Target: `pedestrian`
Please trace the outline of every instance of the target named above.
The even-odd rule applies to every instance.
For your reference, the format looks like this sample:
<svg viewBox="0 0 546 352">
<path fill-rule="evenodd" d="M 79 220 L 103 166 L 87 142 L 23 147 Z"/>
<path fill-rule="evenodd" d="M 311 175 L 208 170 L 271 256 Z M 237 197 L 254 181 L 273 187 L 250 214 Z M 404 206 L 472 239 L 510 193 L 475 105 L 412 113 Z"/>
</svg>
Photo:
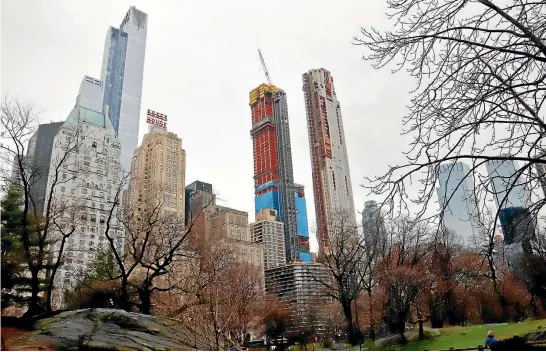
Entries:
<svg viewBox="0 0 546 352">
<path fill-rule="evenodd" d="M 493 330 L 489 331 L 485 340 L 484 345 L 488 350 L 491 350 L 491 344 L 492 344 L 499 341 L 495 338 L 495 334 Z"/>
</svg>

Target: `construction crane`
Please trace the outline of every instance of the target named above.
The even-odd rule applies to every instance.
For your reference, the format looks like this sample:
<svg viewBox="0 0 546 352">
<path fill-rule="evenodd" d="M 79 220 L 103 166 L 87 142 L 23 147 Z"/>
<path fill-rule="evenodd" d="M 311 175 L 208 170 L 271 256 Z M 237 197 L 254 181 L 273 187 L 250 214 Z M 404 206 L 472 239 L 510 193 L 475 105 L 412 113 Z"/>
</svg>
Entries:
<svg viewBox="0 0 546 352">
<path fill-rule="evenodd" d="M 268 70 L 267 69 L 265 62 L 261 53 L 260 49 L 258 49 L 258 51 L 262 66 L 265 73 L 266 78 L 269 85 L 272 85 Z"/>
</svg>

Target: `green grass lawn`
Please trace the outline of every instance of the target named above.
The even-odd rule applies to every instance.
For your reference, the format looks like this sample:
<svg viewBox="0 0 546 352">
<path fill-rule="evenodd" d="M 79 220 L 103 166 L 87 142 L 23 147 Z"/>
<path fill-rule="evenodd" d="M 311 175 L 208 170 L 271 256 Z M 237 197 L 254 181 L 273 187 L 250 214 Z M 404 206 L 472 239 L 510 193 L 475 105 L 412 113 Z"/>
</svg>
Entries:
<svg viewBox="0 0 546 352">
<path fill-rule="evenodd" d="M 518 335 L 522 336 L 528 333 L 546 330 L 546 319 L 540 320 L 529 320 L 519 323 L 513 323 L 502 325 L 479 325 L 464 327 L 453 327 L 440 329 L 441 336 L 428 340 L 410 342 L 407 346 L 398 346 L 403 350 L 446 350 L 451 347 L 458 348 L 467 348 L 476 347 L 483 344 L 489 330 L 493 330 L 497 339 L 503 339 Z"/>
</svg>

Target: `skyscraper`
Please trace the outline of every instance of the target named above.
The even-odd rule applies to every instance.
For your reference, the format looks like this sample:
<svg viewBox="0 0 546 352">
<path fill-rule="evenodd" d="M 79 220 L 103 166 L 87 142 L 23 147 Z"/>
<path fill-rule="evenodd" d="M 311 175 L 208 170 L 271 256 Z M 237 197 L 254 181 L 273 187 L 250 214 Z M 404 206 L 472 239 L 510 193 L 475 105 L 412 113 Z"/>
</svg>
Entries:
<svg viewBox="0 0 546 352">
<path fill-rule="evenodd" d="M 54 209 L 63 209 L 56 221 L 57 225 L 53 231 L 52 238 L 60 239 L 62 234 L 72 228 L 74 232 L 69 236 L 63 252 L 63 262 L 55 278 L 55 288 L 60 292 L 71 288 L 77 283 L 77 279 L 82 272 L 87 272 L 87 267 L 94 258 L 96 253 L 109 247 L 109 243 L 105 236 L 107 213 L 113 206 L 114 214 L 118 215 L 118 208 L 113 202 L 120 184 L 119 172 L 120 145 L 117 140 L 114 129 L 110 121 L 102 112 L 85 108 L 81 103 L 90 100 L 101 86 L 92 85 L 80 91 L 91 95 L 79 95 L 75 106 L 54 137 L 51 154 L 46 196 L 45 202 L 47 202 L 51 190 L 51 204 Z M 122 253 L 124 234 L 123 226 L 117 221 L 117 216 L 113 216 L 109 224 L 109 232 L 119 252 Z M 60 240 L 51 245 L 51 253 L 57 258 L 60 250 Z M 84 80 L 83 86 L 91 83 Z"/>
<path fill-rule="evenodd" d="M 362 215 L 362 223 L 365 243 L 369 246 L 374 245 L 379 246 L 376 248 L 382 248 L 386 240 L 386 236 L 387 234 L 383 217 L 376 201 L 371 200 L 365 202 L 365 206 Z"/>
<path fill-rule="evenodd" d="M 486 166 L 490 182 L 490 190 L 493 194 L 498 209 L 502 209 L 512 207 L 521 207 L 526 208 L 529 204 L 531 200 L 530 194 L 521 183 L 519 177 L 517 177 L 516 168 L 517 166 L 515 162 L 511 160 L 490 160 L 486 162 Z"/>
<path fill-rule="evenodd" d="M 284 91 L 272 85 L 263 84 L 253 90 L 249 93 L 252 121 L 251 134 L 253 141 L 255 194 L 255 208 L 256 212 L 266 209 L 274 209 L 278 212 L 280 221 L 284 223 L 286 257 L 287 261 L 293 261 L 298 259 L 296 211 L 289 124 L 287 108 L 286 95 Z"/>
<path fill-rule="evenodd" d="M 138 144 L 139 129 L 144 63 L 147 31 L 147 14 L 131 6 L 119 28 L 110 27 L 107 33 L 101 73 L 101 80 L 103 84 L 103 99 L 102 106 L 109 106 L 108 114 L 121 145 L 121 169 L 127 172 L 130 170 L 133 153 Z"/>
<path fill-rule="evenodd" d="M 499 221 L 502 229 L 504 240 L 504 255 L 510 271 L 514 270 L 518 261 L 518 257 L 524 254 L 532 252 L 532 242 L 535 238 L 536 220 L 533 215 L 528 209 L 531 204 L 531 193 L 521 182 L 522 178 L 518 176 L 517 171 L 518 167 L 516 162 L 511 160 L 490 160 L 486 162 L 490 185 L 489 189 L 493 196 L 499 212 Z"/>
<path fill-rule="evenodd" d="M 63 122 L 54 122 L 46 124 L 41 124 L 33 135 L 29 141 L 26 160 L 27 164 L 30 168 L 29 176 L 29 180 L 32 184 L 30 191 L 30 195 L 35 205 L 38 214 L 42 214 L 44 209 L 44 203 L 46 196 L 48 178 L 52 152 L 55 138 L 59 130 L 62 126 Z"/>
<path fill-rule="evenodd" d="M 322 68 L 310 70 L 303 75 L 303 88 L 306 107 L 308 132 L 312 166 L 313 184 L 317 226 L 317 237 L 321 252 L 329 247 L 329 229 L 335 214 L 342 214 L 350 219 L 356 225 L 356 217 L 352 189 L 349 165 L 340 106 L 335 90 L 332 77 L 328 71 Z"/>
<path fill-rule="evenodd" d="M 132 211 L 146 211 L 160 204 L 164 210 L 177 214 L 180 219 L 184 219 L 185 213 L 185 152 L 182 148 L 182 140 L 175 134 L 154 126 L 151 131 L 144 136 L 142 143 L 135 151 L 132 162 L 128 205 Z"/>
<path fill-rule="evenodd" d="M 455 233 L 461 241 L 463 245 L 468 245 L 472 244 L 472 238 L 479 235 L 476 219 L 478 218 L 478 211 L 474 188 L 473 178 L 467 165 L 461 162 L 440 165 L 439 177 L 439 186 L 437 189 L 437 195 L 442 212 L 441 217 L 443 225 Z"/>
</svg>

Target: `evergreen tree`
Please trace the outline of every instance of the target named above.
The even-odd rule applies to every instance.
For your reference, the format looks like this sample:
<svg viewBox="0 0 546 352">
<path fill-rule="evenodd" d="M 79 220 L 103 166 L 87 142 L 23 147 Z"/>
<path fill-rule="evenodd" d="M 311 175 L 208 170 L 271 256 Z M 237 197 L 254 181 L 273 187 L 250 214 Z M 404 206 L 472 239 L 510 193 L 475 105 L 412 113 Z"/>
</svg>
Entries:
<svg viewBox="0 0 546 352">
<path fill-rule="evenodd" d="M 98 253 L 95 259 L 91 264 L 89 268 L 89 278 L 90 284 L 98 282 L 105 281 L 115 278 L 119 274 L 119 270 L 112 251 L 110 248 L 108 248 Z"/>
<path fill-rule="evenodd" d="M 24 303 L 25 298 L 20 291 L 27 291 L 30 284 L 30 279 L 25 274 L 25 270 L 26 264 L 23 245 L 21 241 L 23 192 L 15 188 L 10 188 L 4 197 L 1 202 L 1 276 L 2 288 L 1 293 L 2 307 L 8 306 L 14 303 Z"/>
</svg>

